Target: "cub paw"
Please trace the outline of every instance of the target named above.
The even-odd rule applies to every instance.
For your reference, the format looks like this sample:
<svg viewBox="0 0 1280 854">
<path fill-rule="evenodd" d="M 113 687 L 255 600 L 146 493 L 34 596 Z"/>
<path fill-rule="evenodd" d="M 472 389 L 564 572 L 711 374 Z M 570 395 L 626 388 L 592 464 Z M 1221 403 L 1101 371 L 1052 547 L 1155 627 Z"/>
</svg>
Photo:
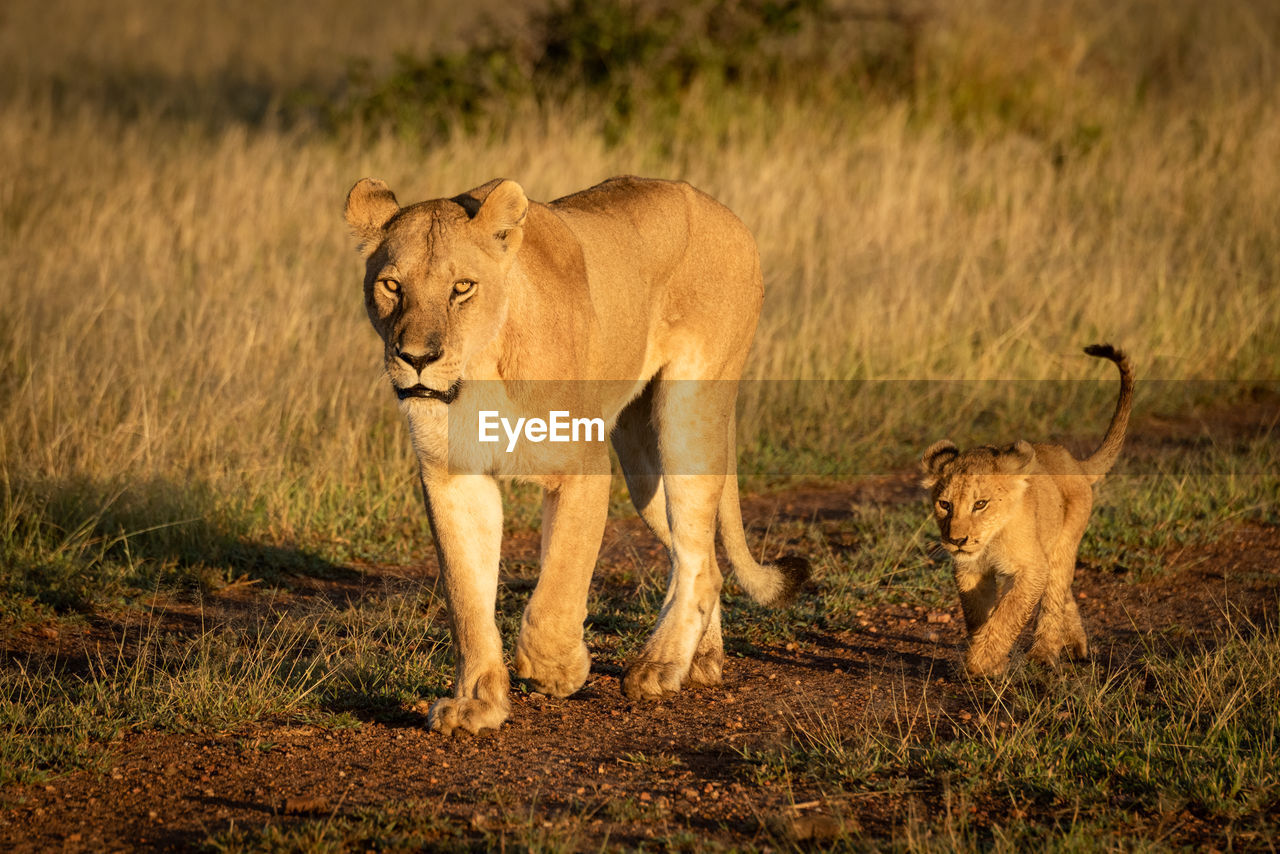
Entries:
<svg viewBox="0 0 1280 854">
<path fill-rule="evenodd" d="M 1051 668 L 1056 668 L 1059 662 L 1061 645 L 1054 645 L 1047 643 L 1036 642 L 1032 646 L 1028 653 L 1029 658 Z"/>
<path fill-rule="evenodd" d="M 655 700 L 679 691 L 687 672 L 682 666 L 664 662 L 642 661 L 632 665 L 624 677 L 622 687 L 625 697 L 634 700 Z"/>
<path fill-rule="evenodd" d="M 434 703 L 430 708 L 428 715 L 429 728 L 444 735 L 451 735 L 455 730 L 462 729 L 474 734 L 486 729 L 497 729 L 508 718 L 508 709 L 506 705 L 473 698 L 443 698 Z"/>
<path fill-rule="evenodd" d="M 965 672 L 971 677 L 985 677 L 992 678 L 1001 676 L 1006 672 L 1009 661 L 1007 655 L 997 656 L 981 654 L 972 651 L 966 655 L 965 664 Z"/>
<path fill-rule="evenodd" d="M 516 655 L 516 670 L 517 676 L 528 681 L 534 690 L 553 697 L 566 697 L 574 693 L 585 683 L 590 671 L 590 655 L 585 643 L 580 643 L 562 658 L 541 654 L 523 641 L 523 636 L 517 644 Z"/>
</svg>

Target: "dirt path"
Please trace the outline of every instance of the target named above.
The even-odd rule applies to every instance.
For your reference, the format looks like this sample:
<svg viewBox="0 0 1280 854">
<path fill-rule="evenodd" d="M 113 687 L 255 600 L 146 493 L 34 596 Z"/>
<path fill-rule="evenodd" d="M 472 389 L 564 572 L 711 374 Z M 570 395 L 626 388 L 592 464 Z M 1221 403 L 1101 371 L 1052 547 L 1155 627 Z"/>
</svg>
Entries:
<svg viewBox="0 0 1280 854">
<path fill-rule="evenodd" d="M 497 733 L 449 739 L 425 731 L 414 714 L 337 731 L 297 725 L 258 725 L 213 735 L 136 734 L 126 737 L 103 772 L 80 771 L 46 784 L 5 790 L 0 819 L 0 848 L 19 851 L 144 849 L 183 850 L 233 825 L 249 829 L 337 819 L 366 810 L 385 812 L 390 822 L 438 817 L 441 845 L 483 848 L 505 840 L 568 839 L 573 847 L 630 846 L 651 837 L 685 833 L 731 845 L 769 845 L 781 838 L 822 838 L 853 822 L 864 832 L 888 840 L 904 819 L 905 798 L 876 796 L 830 803 L 818 786 L 798 779 L 758 781 L 746 754 L 785 742 L 795 719 L 856 725 L 923 715 L 943 728 L 977 713 L 972 692 L 956 669 L 963 639 L 958 607 L 937 611 L 885 604 L 869 607 L 848 630 L 807 629 L 787 644 L 753 646 L 748 655 L 728 658 L 722 688 L 690 690 L 656 705 L 628 703 L 618 688 L 623 661 L 599 648 L 590 682 L 571 699 L 556 700 L 514 691 L 510 721 Z M 1280 530 L 1247 525 L 1233 530 L 1217 543 L 1177 556 L 1178 571 L 1144 584 L 1086 565 L 1076 581 L 1097 661 L 1121 661 L 1132 654 L 1150 625 L 1182 624 L 1195 637 L 1211 637 L 1228 606 L 1260 623 L 1273 623 L 1280 580 Z M 851 503 L 874 496 L 897 501 L 911 494 L 910 479 L 902 476 L 835 490 L 807 489 L 745 500 L 748 522 L 761 525 L 771 518 L 846 513 Z M 651 554 L 655 547 L 634 519 L 611 522 L 602 563 L 603 584 L 620 554 Z M 371 571 L 345 593 L 381 589 L 385 578 Z M 515 552 L 534 547 L 527 539 L 515 542 Z"/>
</svg>

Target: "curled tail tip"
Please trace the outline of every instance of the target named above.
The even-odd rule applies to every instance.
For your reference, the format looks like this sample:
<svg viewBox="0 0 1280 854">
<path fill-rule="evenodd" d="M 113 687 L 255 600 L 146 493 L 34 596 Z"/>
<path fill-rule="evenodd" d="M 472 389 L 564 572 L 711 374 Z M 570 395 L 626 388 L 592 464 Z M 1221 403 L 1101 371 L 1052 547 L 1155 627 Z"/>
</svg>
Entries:
<svg viewBox="0 0 1280 854">
<path fill-rule="evenodd" d="M 787 605 L 794 600 L 811 577 L 811 567 L 809 561 L 802 557 L 789 555 L 780 557 L 766 566 L 778 573 L 779 583 L 778 591 L 769 601 L 764 604 L 775 607 Z"/>
<path fill-rule="evenodd" d="M 1093 344 L 1084 348 L 1084 352 L 1091 356 L 1099 358 L 1107 359 L 1115 363 L 1123 369 L 1127 369 L 1129 365 L 1129 361 L 1127 353 L 1122 349 L 1109 344 Z"/>
<path fill-rule="evenodd" d="M 1084 352 L 1089 355 L 1095 357 L 1108 359 L 1112 361 L 1120 361 L 1126 358 L 1125 353 L 1121 350 L 1108 343 L 1088 345 L 1084 348 Z"/>
</svg>

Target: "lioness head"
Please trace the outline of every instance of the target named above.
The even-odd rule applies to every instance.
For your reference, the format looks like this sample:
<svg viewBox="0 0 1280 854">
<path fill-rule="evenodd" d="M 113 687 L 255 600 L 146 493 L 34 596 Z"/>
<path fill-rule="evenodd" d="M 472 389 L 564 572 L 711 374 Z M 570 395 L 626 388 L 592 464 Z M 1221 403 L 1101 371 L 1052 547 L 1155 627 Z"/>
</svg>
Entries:
<svg viewBox="0 0 1280 854">
<path fill-rule="evenodd" d="M 984 446 L 961 452 L 951 441 L 943 440 L 930 447 L 922 457 L 923 486 L 930 491 L 933 508 L 944 546 L 957 561 L 976 560 L 1016 513 L 1027 486 L 1028 471 L 1035 459 L 1034 448 L 1023 440 L 1003 448 Z"/>
<path fill-rule="evenodd" d="M 529 203 L 522 188 L 513 181 L 493 181 L 467 195 L 400 207 L 388 186 L 380 180 L 366 178 L 357 183 L 348 194 L 344 217 L 359 240 L 366 263 L 364 289 L 366 308 L 374 327 L 383 340 L 385 367 L 399 398 L 452 402 L 459 392 L 463 370 L 468 361 L 497 336 L 507 313 L 509 293 L 507 277 L 524 234 L 522 229 Z"/>
</svg>

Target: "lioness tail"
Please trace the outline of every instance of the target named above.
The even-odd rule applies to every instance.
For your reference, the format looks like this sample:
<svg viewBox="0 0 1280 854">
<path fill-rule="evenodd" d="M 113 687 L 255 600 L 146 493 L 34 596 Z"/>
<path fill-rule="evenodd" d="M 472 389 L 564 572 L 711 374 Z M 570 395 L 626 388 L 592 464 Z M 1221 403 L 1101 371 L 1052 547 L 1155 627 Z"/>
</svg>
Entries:
<svg viewBox="0 0 1280 854">
<path fill-rule="evenodd" d="M 792 600 L 810 576 L 809 562 L 801 557 L 788 556 L 763 565 L 756 562 L 747 545 L 741 516 L 740 501 L 736 473 L 729 473 L 721 497 L 718 512 L 718 523 L 720 538 L 740 585 L 755 601 L 768 606 L 783 606 Z"/>
<path fill-rule="evenodd" d="M 1108 344 L 1086 346 L 1085 351 L 1090 356 L 1108 359 L 1116 364 L 1120 372 L 1121 386 L 1115 411 L 1107 431 L 1098 449 L 1081 463 L 1087 472 L 1095 480 L 1099 479 L 1111 469 L 1117 459 L 1125 438 L 1132 402 L 1134 380 L 1130 363 L 1124 352 Z"/>
</svg>

